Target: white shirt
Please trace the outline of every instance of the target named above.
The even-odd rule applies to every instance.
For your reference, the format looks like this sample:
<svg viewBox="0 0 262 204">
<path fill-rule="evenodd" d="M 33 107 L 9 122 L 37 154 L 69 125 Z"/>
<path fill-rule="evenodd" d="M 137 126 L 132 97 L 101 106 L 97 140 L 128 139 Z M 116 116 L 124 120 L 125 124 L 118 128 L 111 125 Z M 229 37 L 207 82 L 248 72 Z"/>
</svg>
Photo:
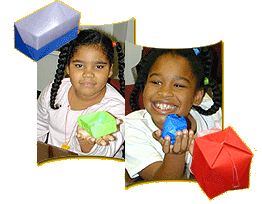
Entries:
<svg viewBox="0 0 262 204">
<path fill-rule="evenodd" d="M 125 135 L 125 166 L 131 178 L 139 177 L 139 172 L 151 164 L 159 161 L 163 161 L 165 155 L 162 149 L 162 145 L 157 141 L 153 138 L 152 133 L 159 129 L 154 123 L 150 114 L 145 110 L 141 110 L 131 113 L 126 116 L 125 123 L 126 128 Z M 197 124 L 197 132 L 207 129 L 215 128 L 215 122 L 222 120 L 222 114 L 221 109 L 211 116 L 207 116 L 201 115 L 195 110 L 191 109 L 190 113 L 194 118 Z M 206 109 L 212 105 L 212 100 L 207 94 L 203 100 L 200 106 Z M 192 158 L 188 151 L 186 158 L 186 163 L 190 166 Z"/>
<path fill-rule="evenodd" d="M 48 143 L 55 146 L 60 147 L 66 142 L 68 142 L 70 137 L 69 147 L 70 145 L 70 150 L 79 154 L 79 155 L 98 156 L 113 157 L 118 158 L 122 158 L 122 152 L 120 148 L 123 143 L 125 130 L 124 123 L 120 126 L 120 131 L 113 134 L 116 139 L 115 141 L 110 141 L 110 144 L 107 146 L 102 146 L 95 144 L 89 153 L 83 153 L 76 137 L 77 121 L 83 110 L 77 111 L 71 110 L 70 106 L 67 118 L 67 124 L 65 124 L 65 121 L 68 109 L 69 102 L 68 99 L 68 94 L 69 90 L 72 85 L 69 78 L 63 79 L 58 92 L 56 99 L 57 103 L 62 106 L 57 110 L 51 109 L 50 104 L 50 93 L 52 84 L 48 85 L 42 92 L 39 97 L 37 101 L 37 140 L 43 142 L 46 140 L 47 134 L 49 131 Z M 101 102 L 92 106 L 87 108 L 83 114 L 100 111 L 106 111 L 113 115 L 116 118 L 124 120 L 125 114 L 125 100 L 110 84 L 106 84 L 106 92 L 104 97 Z M 66 127 L 66 137 L 65 134 L 65 125 Z M 72 134 L 70 139 L 71 132 Z"/>
</svg>

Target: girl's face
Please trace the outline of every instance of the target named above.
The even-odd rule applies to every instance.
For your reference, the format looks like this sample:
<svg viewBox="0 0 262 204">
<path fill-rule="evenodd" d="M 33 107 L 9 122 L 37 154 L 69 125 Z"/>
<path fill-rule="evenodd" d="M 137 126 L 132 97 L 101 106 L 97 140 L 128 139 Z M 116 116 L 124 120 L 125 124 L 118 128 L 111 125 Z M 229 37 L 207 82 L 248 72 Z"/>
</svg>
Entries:
<svg viewBox="0 0 262 204">
<path fill-rule="evenodd" d="M 66 72 L 70 75 L 70 80 L 77 93 L 84 97 L 89 97 L 98 95 L 102 89 L 106 88 L 105 86 L 109 77 L 111 77 L 113 73 L 113 65 L 110 66 L 109 61 L 106 56 L 97 45 L 91 45 L 87 46 L 82 46 L 78 48 L 77 53 L 76 51 L 70 61 L 70 65 L 66 68 Z"/>
<path fill-rule="evenodd" d="M 192 73 L 190 65 L 186 58 L 176 55 L 169 54 L 165 54 L 160 56 L 153 65 L 148 75 L 148 77 L 143 94 L 143 99 L 144 105 L 146 109 L 150 114 L 154 122 L 158 128 L 163 129 L 164 123 L 167 115 L 172 114 L 177 114 L 178 116 L 182 116 L 187 117 L 192 106 L 193 105 L 198 105 L 202 102 L 203 90 L 196 90 L 196 78 Z"/>
</svg>

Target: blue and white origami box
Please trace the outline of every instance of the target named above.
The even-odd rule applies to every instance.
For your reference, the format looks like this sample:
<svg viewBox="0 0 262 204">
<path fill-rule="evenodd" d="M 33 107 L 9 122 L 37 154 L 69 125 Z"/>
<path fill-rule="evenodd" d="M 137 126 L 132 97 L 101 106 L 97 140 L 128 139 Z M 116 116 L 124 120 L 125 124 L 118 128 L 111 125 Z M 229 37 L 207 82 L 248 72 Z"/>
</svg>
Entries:
<svg viewBox="0 0 262 204">
<path fill-rule="evenodd" d="M 77 37 L 80 18 L 80 13 L 59 1 L 56 1 L 51 4 L 18 21 L 14 24 L 15 38 L 15 48 L 34 60 L 37 61 L 70 41 L 76 37 Z"/>
</svg>

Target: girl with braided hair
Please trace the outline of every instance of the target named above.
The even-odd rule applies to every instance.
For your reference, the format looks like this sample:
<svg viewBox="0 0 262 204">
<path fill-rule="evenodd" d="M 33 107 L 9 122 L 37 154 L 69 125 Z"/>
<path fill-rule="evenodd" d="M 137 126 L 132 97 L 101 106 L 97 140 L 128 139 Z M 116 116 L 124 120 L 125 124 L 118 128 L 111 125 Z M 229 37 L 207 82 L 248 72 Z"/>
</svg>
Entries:
<svg viewBox="0 0 262 204">
<path fill-rule="evenodd" d="M 190 162 L 192 158 L 188 151 L 192 154 L 193 148 L 193 141 L 195 133 L 208 129 L 214 128 L 217 121 L 222 121 L 221 104 L 222 106 L 222 96 L 220 88 L 217 85 L 215 80 L 211 78 L 211 70 L 213 67 L 213 55 L 208 47 L 196 49 L 156 49 L 152 48 L 144 57 L 138 65 L 139 72 L 138 77 L 130 97 L 130 104 L 134 112 L 126 116 L 125 121 L 125 141 L 126 146 L 125 153 L 125 163 L 127 171 L 130 177 L 136 180 L 140 178 L 147 180 L 164 179 L 179 179 L 183 175 L 185 168 Z M 176 133 L 175 143 L 171 145 L 169 135 L 162 139 L 161 135 L 166 116 L 170 114 L 175 114 L 179 116 L 183 116 L 187 121 L 187 129 Z M 140 92 L 143 92 L 143 102 L 145 109 L 140 110 L 138 99 Z M 213 101 L 206 93 L 208 87 L 212 87 Z"/>
<path fill-rule="evenodd" d="M 44 142 L 49 131 L 48 144 L 64 148 L 82 155 L 102 156 L 111 157 L 122 158 L 122 146 L 124 139 L 124 124 L 122 124 L 125 115 L 124 86 L 124 55 L 120 43 L 113 41 L 106 35 L 99 31 L 89 29 L 80 31 L 77 37 L 61 48 L 55 78 L 53 82 L 43 90 L 38 100 L 37 117 L 37 121 L 38 141 Z M 106 135 L 100 138 L 96 139 L 77 124 L 77 120 L 80 115 L 98 111 L 106 111 L 115 117 L 117 122 L 118 131 L 110 135 Z M 116 49 L 118 56 L 118 66 L 120 83 L 121 87 L 120 90 L 121 94 L 106 81 L 113 75 L 114 55 L 114 50 Z M 69 74 L 69 78 L 64 78 L 65 74 Z"/>
</svg>

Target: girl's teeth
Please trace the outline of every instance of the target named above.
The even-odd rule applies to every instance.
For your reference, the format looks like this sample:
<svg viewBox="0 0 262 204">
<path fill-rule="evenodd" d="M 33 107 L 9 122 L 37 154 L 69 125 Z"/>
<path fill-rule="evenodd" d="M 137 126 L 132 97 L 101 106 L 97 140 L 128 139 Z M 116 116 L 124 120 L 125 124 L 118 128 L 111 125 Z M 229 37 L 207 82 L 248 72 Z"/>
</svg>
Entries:
<svg viewBox="0 0 262 204">
<path fill-rule="evenodd" d="M 160 110 L 164 110 L 175 109 L 175 106 L 173 106 L 166 104 L 155 104 L 157 108 L 162 109 Z"/>
</svg>

